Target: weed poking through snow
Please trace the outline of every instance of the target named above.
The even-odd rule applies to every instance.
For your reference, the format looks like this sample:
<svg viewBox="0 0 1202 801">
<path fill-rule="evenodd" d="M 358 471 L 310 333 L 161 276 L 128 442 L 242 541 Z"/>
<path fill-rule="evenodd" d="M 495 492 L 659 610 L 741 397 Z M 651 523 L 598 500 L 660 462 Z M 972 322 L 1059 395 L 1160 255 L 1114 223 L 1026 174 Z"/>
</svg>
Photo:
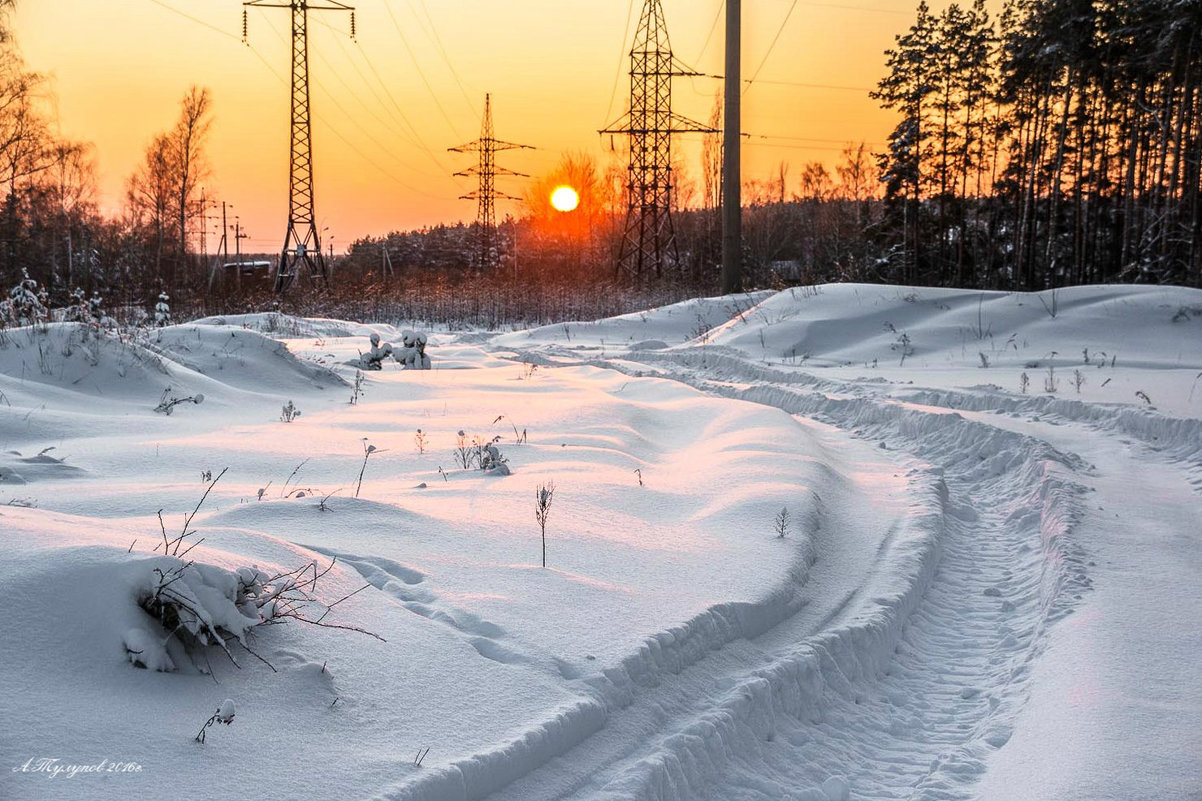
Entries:
<svg viewBox="0 0 1202 801">
<path fill-rule="evenodd" d="M 542 539 L 542 567 L 546 568 L 546 541 L 545 530 L 556 487 L 552 480 L 544 484 L 540 484 L 536 490 L 536 519 L 539 525 Z"/>
<path fill-rule="evenodd" d="M 204 744 L 205 740 L 206 730 L 218 722 L 227 725 L 231 724 L 235 716 L 235 703 L 230 699 L 225 699 L 220 706 L 215 712 L 205 723 L 195 738 L 196 743 Z"/>
<path fill-rule="evenodd" d="M 354 497 L 358 499 L 367 462 L 370 456 L 374 453 L 384 452 L 377 449 L 375 445 L 368 444 L 367 439 L 363 437 L 364 458 L 358 478 Z"/>
<path fill-rule="evenodd" d="M 204 400 L 204 394 L 198 393 L 193 396 L 178 398 L 172 395 L 172 389 L 169 387 L 163 391 L 159 404 L 155 407 L 154 411 L 170 416 L 175 406 L 184 403 L 192 403 L 199 406 Z"/>
<path fill-rule="evenodd" d="M 774 530 L 779 538 L 784 538 L 788 532 L 791 522 L 790 514 L 787 507 L 783 507 L 776 515 L 774 519 Z"/>
<path fill-rule="evenodd" d="M 1045 377 L 1045 391 L 1049 394 L 1054 394 L 1057 392 L 1059 384 L 1059 380 L 1056 378 L 1053 365 L 1049 365 L 1047 374 Z"/>
</svg>

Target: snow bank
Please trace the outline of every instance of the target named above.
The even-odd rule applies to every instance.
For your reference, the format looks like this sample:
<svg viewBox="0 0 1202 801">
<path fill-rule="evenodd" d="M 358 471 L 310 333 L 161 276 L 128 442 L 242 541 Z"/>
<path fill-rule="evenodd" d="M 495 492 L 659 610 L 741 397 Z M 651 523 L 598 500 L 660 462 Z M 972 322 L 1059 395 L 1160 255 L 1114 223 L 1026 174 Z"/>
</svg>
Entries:
<svg viewBox="0 0 1202 801">
<path fill-rule="evenodd" d="M 766 290 L 736 295 L 694 299 L 666 306 L 591 322 L 575 322 L 544 326 L 494 337 L 492 345 L 522 351 L 540 346 L 555 345 L 576 350 L 608 348 L 622 350 L 658 349 L 669 344 L 677 345 L 707 336 L 712 329 L 733 319 L 742 319 L 755 305 L 774 294 Z"/>
</svg>

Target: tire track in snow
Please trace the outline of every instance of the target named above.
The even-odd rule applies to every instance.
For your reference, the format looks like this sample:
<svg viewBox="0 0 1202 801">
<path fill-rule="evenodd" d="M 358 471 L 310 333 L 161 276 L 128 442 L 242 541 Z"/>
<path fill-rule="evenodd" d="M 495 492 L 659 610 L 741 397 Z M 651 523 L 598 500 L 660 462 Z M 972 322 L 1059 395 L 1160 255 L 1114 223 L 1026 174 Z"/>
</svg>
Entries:
<svg viewBox="0 0 1202 801">
<path fill-rule="evenodd" d="M 823 512 L 814 538 L 815 562 L 801 590 L 802 602 L 795 612 L 762 633 L 751 631 L 707 653 L 681 670 L 642 671 L 635 679 L 628 698 L 614 698 L 611 686 L 605 694 L 610 711 L 605 727 L 574 750 L 492 796 L 495 800 L 613 797 L 667 797 L 643 785 L 649 752 L 667 742 L 693 752 L 689 758 L 710 761 L 709 748 L 721 750 L 743 725 L 772 728 L 758 716 L 772 705 L 773 683 L 763 677 L 745 678 L 773 660 L 775 643 L 822 635 L 832 620 L 856 621 L 867 616 L 855 599 L 870 592 L 887 593 L 896 590 L 896 573 L 915 578 L 933 570 L 936 554 L 929 527 L 942 513 L 938 479 L 918 468 L 911 468 L 905 477 L 899 476 L 891 489 L 881 485 L 877 503 L 899 507 L 883 517 L 862 511 L 873 499 L 862 494 L 863 487 L 835 473 L 821 490 Z M 883 620 L 895 613 L 891 603 L 870 604 L 868 616 Z M 823 439 L 846 450 L 842 436 L 828 430 Z M 866 458 L 877 456 L 870 445 L 852 445 Z M 716 705 L 732 704 L 739 712 L 714 714 Z M 891 526 L 895 515 L 907 518 L 907 523 Z M 906 500 L 910 492 L 920 495 L 921 501 Z M 661 768 L 674 773 L 676 766 L 661 763 Z M 836 461 L 833 449 L 827 461 Z"/>
<path fill-rule="evenodd" d="M 571 683 L 581 694 L 578 704 L 558 710 L 551 719 L 489 752 L 425 771 L 413 781 L 382 791 L 377 799 L 445 799 L 480 798 L 504 788 L 502 798 L 560 798 L 596 780 L 606 768 L 639 749 L 644 734 L 670 728 L 671 720 L 688 720 L 695 711 L 704 709 L 713 692 L 714 676 L 736 676 L 764 661 L 760 650 L 748 640 L 794 617 L 816 632 L 837 611 L 836 607 L 872 570 L 880 568 L 879 547 L 894 520 L 892 513 L 872 522 L 877 534 L 858 538 L 850 545 L 840 540 L 846 532 L 866 527 L 850 511 L 869 504 L 856 485 L 828 469 L 816 488 L 823 496 L 808 527 L 830 533 L 814 546 L 822 571 L 809 571 L 811 544 L 804 538 L 796 538 L 801 555 L 793 574 L 758 603 L 725 603 L 709 608 L 684 624 L 648 638 L 640 651 L 597 675 Z M 931 487 L 928 504 L 915 504 L 920 514 L 938 514 L 938 493 Z M 912 483 L 898 476 L 893 493 L 897 504 L 908 503 L 903 493 Z M 905 556 L 913 562 L 929 555 L 929 548 Z M 535 769 L 553 760 L 556 770 L 539 772 Z M 580 743 L 584 744 L 560 760 L 553 759 Z M 874 457 L 873 448 L 863 445 L 864 454 Z M 837 462 L 832 452 L 825 461 Z"/>
<path fill-rule="evenodd" d="M 1067 536 L 1078 507 L 1071 473 L 1084 465 L 1037 440 L 933 410 L 910 409 L 861 387 L 779 372 L 721 353 L 646 353 L 657 375 L 683 381 L 710 393 L 766 404 L 835 426 L 845 447 L 848 432 L 865 441 L 852 448 L 895 463 L 922 499 L 892 543 L 873 539 L 859 571 L 833 559 L 838 529 L 855 527 L 856 504 L 871 507 L 874 500 L 847 489 L 828 511 L 816 548 L 818 559 L 803 588 L 802 603 L 777 608 L 774 623 L 754 625 L 766 610 L 710 610 L 675 633 L 652 638 L 643 653 L 581 687 L 580 703 L 496 749 L 383 792 L 378 798 L 550 798 L 731 799 L 804 798 L 966 798 L 991 751 L 1005 744 L 1046 627 L 1071 609 L 1073 592 L 1089 586 L 1082 557 Z M 640 365 L 608 365 L 637 375 Z M 679 648 L 680 635 L 693 646 Z"/>
<path fill-rule="evenodd" d="M 964 798 L 992 750 L 1004 745 L 1023 698 L 1030 667 L 1043 647 L 1045 627 L 1071 610 L 1073 596 L 1088 585 L 1084 557 L 1066 536 L 1079 513 L 1079 488 L 1070 476 L 1085 465 L 1037 440 L 951 416 L 917 410 L 869 397 L 841 396 L 790 387 L 788 374 L 769 374 L 772 384 L 716 383 L 703 375 L 717 369 L 732 379 L 765 372 L 759 366 L 731 358 L 716 366 L 713 355 L 675 354 L 666 358 L 669 374 L 705 390 L 824 418 L 844 429 L 940 464 L 948 492 L 948 511 L 940 537 L 942 561 L 911 614 L 901 616 L 900 636 L 889 659 L 867 652 L 855 636 L 856 622 L 834 628 L 827 636 L 849 635 L 853 652 L 805 653 L 812 643 L 782 647 L 776 663 L 749 673 L 748 685 L 768 675 L 773 693 L 764 712 L 774 722 L 767 734 L 748 726 L 704 757 L 687 738 L 669 738 L 630 772 L 643 775 L 640 783 L 627 779 L 609 795 L 626 798 L 775 798 L 788 792 L 815 799 L 843 797 L 849 792 L 858 798 Z M 790 698 L 790 667 L 816 660 L 821 681 L 803 688 L 804 699 Z M 869 664 L 857 672 L 856 656 Z M 804 375 L 801 384 L 819 383 Z"/>
</svg>

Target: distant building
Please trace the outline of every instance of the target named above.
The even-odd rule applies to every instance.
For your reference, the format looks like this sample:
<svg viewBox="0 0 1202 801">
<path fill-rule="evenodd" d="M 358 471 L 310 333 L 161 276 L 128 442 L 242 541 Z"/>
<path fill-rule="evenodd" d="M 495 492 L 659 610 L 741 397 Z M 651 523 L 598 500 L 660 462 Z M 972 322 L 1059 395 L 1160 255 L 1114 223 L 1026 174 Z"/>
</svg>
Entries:
<svg viewBox="0 0 1202 801">
<path fill-rule="evenodd" d="M 243 279 L 266 279 L 270 278 L 273 265 L 271 261 L 255 261 L 234 262 L 223 264 L 223 271 L 226 277 L 233 279 L 237 276 Z"/>
<path fill-rule="evenodd" d="M 244 260 L 239 262 L 230 262 L 222 265 L 218 279 L 226 288 L 257 287 L 263 285 L 270 285 L 274 267 L 274 262 L 265 260 Z"/>
</svg>

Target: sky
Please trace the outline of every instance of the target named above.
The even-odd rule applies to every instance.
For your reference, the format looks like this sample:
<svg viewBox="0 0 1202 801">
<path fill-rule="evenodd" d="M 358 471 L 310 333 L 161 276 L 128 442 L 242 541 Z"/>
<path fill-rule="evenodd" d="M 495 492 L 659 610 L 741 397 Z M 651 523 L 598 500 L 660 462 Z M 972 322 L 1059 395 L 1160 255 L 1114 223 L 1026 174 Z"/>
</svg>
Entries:
<svg viewBox="0 0 1202 801">
<path fill-rule="evenodd" d="M 459 197 L 475 189 L 475 179 L 451 175 L 474 164 L 474 155 L 446 152 L 479 136 L 485 93 L 491 93 L 496 137 L 536 148 L 499 154 L 498 164 L 535 177 L 549 173 L 566 153 L 587 153 L 603 166 L 621 156 L 598 131 L 620 118 L 629 98 L 628 53 L 642 0 L 590 2 L 555 0 L 360 0 L 355 13 L 356 39 L 351 40 L 348 12 L 310 11 L 310 64 L 315 210 L 324 245 L 342 253 L 357 238 L 476 218 L 476 204 Z M 242 42 L 242 3 L 229 0 L 22 0 L 13 19 L 16 39 L 29 68 L 48 76 L 60 135 L 94 144 L 102 209 L 118 210 L 127 181 L 154 135 L 169 128 L 190 85 L 208 87 L 213 97 L 214 122 L 207 150 L 213 171 L 204 189 L 245 232 L 244 250 L 269 253 L 282 245 L 288 205 L 289 91 L 288 9 L 249 8 L 247 45 Z M 743 94 L 743 179 L 769 179 L 785 161 L 792 191 L 805 163 L 818 160 L 833 168 L 845 143 L 864 141 L 879 149 L 895 120 L 866 96 L 885 70 L 883 53 L 913 20 L 913 0 L 850 0 L 846 3 L 761 0 L 743 3 L 743 77 L 756 77 Z M 723 0 L 662 0 L 674 56 L 700 73 L 723 73 Z M 702 122 L 708 118 L 722 83 L 710 76 L 674 79 L 673 111 Z M 693 181 L 700 187 L 700 135 L 680 136 L 675 144 Z M 524 178 L 503 178 L 497 188 L 521 196 Z M 214 248 L 221 221 L 210 220 L 207 247 Z M 520 212 L 519 205 L 502 200 L 497 217 Z"/>
</svg>

